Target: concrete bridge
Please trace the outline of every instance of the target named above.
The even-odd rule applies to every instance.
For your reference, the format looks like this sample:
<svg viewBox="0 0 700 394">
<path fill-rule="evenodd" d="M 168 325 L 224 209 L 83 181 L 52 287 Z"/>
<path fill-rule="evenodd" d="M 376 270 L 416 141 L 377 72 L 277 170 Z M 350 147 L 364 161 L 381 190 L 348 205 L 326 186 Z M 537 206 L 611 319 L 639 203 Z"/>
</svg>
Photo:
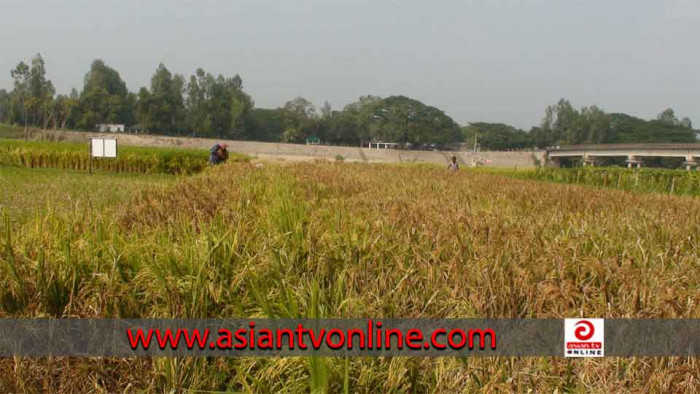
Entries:
<svg viewBox="0 0 700 394">
<path fill-rule="evenodd" d="M 700 144 L 695 143 L 681 144 L 655 143 L 647 144 L 606 144 L 584 145 L 573 145 L 557 147 L 547 150 L 547 157 L 556 163 L 562 158 L 581 158 L 584 166 L 589 165 L 594 166 L 596 158 L 601 157 L 625 157 L 629 169 L 635 167 L 640 168 L 642 164 L 641 159 L 645 157 L 665 157 L 684 158 L 683 166 L 689 171 L 694 168 L 700 171 Z"/>
</svg>

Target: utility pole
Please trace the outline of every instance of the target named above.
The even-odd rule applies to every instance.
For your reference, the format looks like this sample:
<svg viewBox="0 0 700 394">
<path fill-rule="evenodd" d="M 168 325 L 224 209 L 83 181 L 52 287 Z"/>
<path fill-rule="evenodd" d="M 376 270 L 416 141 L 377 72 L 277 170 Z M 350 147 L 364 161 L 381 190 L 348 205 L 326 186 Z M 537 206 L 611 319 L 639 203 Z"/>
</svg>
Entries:
<svg viewBox="0 0 700 394">
<path fill-rule="evenodd" d="M 474 147 L 473 150 L 475 154 L 477 150 L 477 138 L 478 134 L 475 130 L 474 145 Z"/>
</svg>

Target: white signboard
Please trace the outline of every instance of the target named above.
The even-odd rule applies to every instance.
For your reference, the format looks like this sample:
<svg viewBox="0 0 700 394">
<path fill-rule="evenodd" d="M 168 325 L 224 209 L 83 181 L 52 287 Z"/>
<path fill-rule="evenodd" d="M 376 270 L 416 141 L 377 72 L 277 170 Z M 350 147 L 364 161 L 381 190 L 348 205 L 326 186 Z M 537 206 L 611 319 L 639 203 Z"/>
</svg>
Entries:
<svg viewBox="0 0 700 394">
<path fill-rule="evenodd" d="M 117 139 L 101 138 L 91 138 L 91 157 L 98 157 L 117 158 Z"/>
<path fill-rule="evenodd" d="M 104 157 L 108 157 L 115 158 L 117 157 L 117 143 L 116 139 L 104 139 Z"/>
</svg>

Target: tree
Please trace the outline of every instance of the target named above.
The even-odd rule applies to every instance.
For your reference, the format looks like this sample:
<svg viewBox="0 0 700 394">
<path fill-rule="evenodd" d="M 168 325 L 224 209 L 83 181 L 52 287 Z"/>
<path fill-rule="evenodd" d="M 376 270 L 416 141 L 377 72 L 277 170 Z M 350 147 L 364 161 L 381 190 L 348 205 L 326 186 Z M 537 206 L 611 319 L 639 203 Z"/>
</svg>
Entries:
<svg viewBox="0 0 700 394">
<path fill-rule="evenodd" d="M 690 129 L 694 128 L 692 126 L 692 122 L 689 117 L 684 117 L 680 122 L 680 126 L 684 128 Z"/>
<path fill-rule="evenodd" d="M 31 60 L 31 67 L 29 71 L 28 86 L 29 90 L 29 94 L 33 97 L 40 99 L 44 99 L 48 97 L 54 98 L 55 90 L 51 81 L 46 79 L 46 75 L 45 62 L 39 53 Z"/>
<path fill-rule="evenodd" d="M 83 93 L 98 90 L 104 90 L 106 94 L 124 97 L 128 92 L 126 84 L 121 78 L 118 72 L 104 63 L 102 59 L 97 59 L 92 62 L 90 70 L 86 75 L 84 79 L 84 84 Z"/>
<path fill-rule="evenodd" d="M 231 121 L 231 137 L 244 139 L 245 135 L 245 125 L 244 118 L 254 106 L 252 98 L 247 94 L 243 90 L 242 80 L 237 73 L 233 78 L 226 80 L 227 89 L 230 95 Z"/>
<path fill-rule="evenodd" d="M 46 79 L 46 71 L 45 62 L 39 53 L 31 59 L 30 66 L 22 61 L 10 73 L 14 81 L 14 88 L 9 97 L 8 113 L 7 117 L 9 122 L 17 124 L 19 123 L 23 124 L 27 132 L 29 125 L 35 126 L 42 125 L 45 129 L 49 121 L 50 111 L 55 90 L 51 81 Z"/>
<path fill-rule="evenodd" d="M 39 53 L 31 61 L 29 80 L 29 86 L 30 94 L 36 104 L 34 105 L 33 124 L 36 125 L 41 124 L 44 131 L 46 130 L 51 120 L 52 109 L 53 105 L 53 97 L 55 93 L 55 89 L 51 81 L 46 79 L 46 73 L 45 62 Z"/>
<path fill-rule="evenodd" d="M 202 135 L 231 138 L 245 138 L 246 125 L 245 120 L 247 115 L 252 109 L 254 105 L 251 97 L 244 92 L 242 79 L 237 75 L 228 79 L 222 75 L 215 77 L 200 68 L 190 79 L 187 85 L 187 98 L 186 102 L 187 112 L 187 124 L 194 133 Z"/>
<path fill-rule="evenodd" d="M 579 111 L 574 108 L 568 100 L 562 99 L 554 106 L 548 106 L 545 111 L 545 115 L 539 127 L 532 130 L 530 137 L 536 146 L 541 147 L 564 144 L 585 144 L 605 142 L 608 138 L 610 126 L 610 122 L 605 112 L 596 106 L 584 107 Z"/>
<path fill-rule="evenodd" d="M 285 131 L 282 139 L 286 142 L 301 142 L 307 137 L 315 133 L 317 124 L 316 123 L 317 118 L 316 109 L 313 103 L 302 97 L 298 97 L 287 102 L 281 109 L 284 117 L 284 127 Z"/>
<path fill-rule="evenodd" d="M 672 108 L 668 108 L 665 110 L 657 116 L 657 120 L 660 122 L 670 126 L 677 126 L 679 123 L 678 119 L 676 118 L 674 110 Z"/>
<path fill-rule="evenodd" d="M 203 69 L 198 68 L 195 75 L 191 75 L 187 88 L 186 111 L 187 109 L 187 124 L 194 136 L 205 133 L 209 130 L 207 105 L 208 97 L 208 93 L 206 90 L 206 84 L 205 80 L 206 74 Z"/>
<path fill-rule="evenodd" d="M 478 142 L 482 149 L 491 150 L 501 150 L 522 149 L 530 147 L 534 144 L 531 135 L 522 130 L 506 124 L 494 123 L 476 122 L 470 124 L 462 129 L 467 143 L 473 143 L 476 134 Z"/>
<path fill-rule="evenodd" d="M 11 119 L 10 115 L 11 103 L 11 97 L 9 93 L 4 89 L 0 89 L 0 123 L 9 123 Z"/>
<path fill-rule="evenodd" d="M 321 119 L 330 119 L 333 113 L 331 104 L 327 101 L 325 101 L 323 106 L 320 111 L 321 113 Z"/>
<path fill-rule="evenodd" d="M 11 111 L 11 122 L 16 124 L 19 123 L 23 124 L 26 132 L 28 125 L 28 114 L 26 103 L 31 96 L 29 87 L 30 69 L 28 65 L 22 61 L 11 71 L 11 75 L 14 80 L 14 88 L 11 94 L 10 113 Z"/>
<path fill-rule="evenodd" d="M 270 109 L 254 108 L 244 118 L 246 130 L 246 138 L 259 141 L 281 141 L 284 128 L 284 115 L 281 109 Z"/>
<path fill-rule="evenodd" d="M 57 96 L 52 109 L 53 127 L 56 130 L 64 130 L 66 128 L 75 108 L 79 105 L 78 99 L 71 96 L 58 95 L 60 96 Z"/>
<path fill-rule="evenodd" d="M 579 139 L 576 132 L 575 124 L 578 114 L 568 100 L 561 99 L 556 107 L 556 116 L 554 124 L 555 135 L 557 135 L 562 142 L 569 144 L 574 143 Z"/>
<path fill-rule="evenodd" d="M 152 122 L 150 118 L 151 116 L 151 94 L 149 90 L 145 87 L 141 87 L 138 94 L 136 110 L 136 114 L 137 122 L 139 122 L 139 127 L 146 132 L 150 131 L 150 129 Z"/>
<path fill-rule="evenodd" d="M 556 110 L 556 107 L 552 106 L 548 106 L 545 110 L 545 116 L 542 121 L 538 130 L 539 132 L 540 138 L 538 138 L 538 145 L 541 146 L 556 143 L 560 140 L 560 135 L 556 134 L 554 127 L 554 122 Z"/>
<path fill-rule="evenodd" d="M 583 107 L 580 113 L 575 143 L 595 144 L 605 142 L 608 137 L 610 122 L 608 116 L 600 109 L 596 105 L 589 107 Z"/>
<path fill-rule="evenodd" d="M 302 141 L 304 137 L 300 131 L 296 129 L 292 128 L 288 128 L 283 132 L 281 140 L 282 142 L 291 143 L 298 143 Z"/>
<path fill-rule="evenodd" d="M 606 142 L 615 143 L 685 143 L 696 142 L 695 130 L 676 125 L 666 119 L 661 120 L 659 119 L 648 121 L 624 114 L 608 114 L 610 121 L 610 136 Z"/>
<path fill-rule="evenodd" d="M 362 137 L 368 140 L 369 133 L 364 133 L 362 129 L 359 112 L 351 108 L 347 108 L 344 112 L 334 111 L 326 119 L 327 125 L 325 132 L 325 140 L 335 144 L 358 144 L 362 145 Z"/>
<path fill-rule="evenodd" d="M 327 101 L 325 101 L 323 106 L 320 109 L 319 113 L 316 118 L 314 130 L 314 136 L 318 138 L 322 141 L 328 141 L 333 120 L 334 116 L 337 116 L 338 112 L 333 112 L 331 104 Z"/>
<path fill-rule="evenodd" d="M 355 123 L 355 133 L 358 140 L 359 140 L 360 146 L 364 146 L 365 142 L 372 139 L 373 130 L 376 126 L 374 124 L 374 108 L 381 104 L 382 98 L 378 96 L 369 95 L 365 95 L 360 97 L 358 101 L 345 107 L 345 112 L 349 112 L 351 117 Z M 345 138 L 349 138 L 351 130 L 347 130 L 341 133 Z"/>
<path fill-rule="evenodd" d="M 373 103 L 371 135 L 376 140 L 411 144 L 434 143 L 441 144 L 459 141 L 461 136 L 459 127 L 451 118 L 435 107 L 427 106 L 419 101 L 403 96 L 392 96 Z"/>
<path fill-rule="evenodd" d="M 227 90 L 225 77 L 221 75 L 215 78 L 211 75 L 207 75 L 206 83 L 206 87 L 209 93 L 209 101 L 207 106 L 209 113 L 209 119 L 210 131 L 214 133 L 220 139 L 228 134 L 232 123 L 231 108 L 231 98 Z"/>
<path fill-rule="evenodd" d="M 298 97 L 289 101 L 284 105 L 283 109 L 285 113 L 291 120 L 295 120 L 315 117 L 316 113 L 316 109 L 313 103 L 302 97 Z"/>
<path fill-rule="evenodd" d="M 158 133 L 171 133 L 183 128 L 185 116 L 185 109 L 183 95 L 185 85 L 184 78 L 180 75 L 173 75 L 161 62 L 151 79 L 151 86 L 150 91 L 144 88 L 140 90 L 138 98 L 137 111 L 137 118 L 142 128 L 146 130 Z"/>
<path fill-rule="evenodd" d="M 84 86 L 80 96 L 80 115 L 77 126 L 83 129 L 92 129 L 99 123 L 119 123 L 131 125 L 134 118 L 134 109 L 133 97 L 130 101 L 127 97 L 128 93 L 126 85 L 116 70 L 108 66 L 101 59 L 93 60 L 90 70 L 84 78 Z"/>
</svg>

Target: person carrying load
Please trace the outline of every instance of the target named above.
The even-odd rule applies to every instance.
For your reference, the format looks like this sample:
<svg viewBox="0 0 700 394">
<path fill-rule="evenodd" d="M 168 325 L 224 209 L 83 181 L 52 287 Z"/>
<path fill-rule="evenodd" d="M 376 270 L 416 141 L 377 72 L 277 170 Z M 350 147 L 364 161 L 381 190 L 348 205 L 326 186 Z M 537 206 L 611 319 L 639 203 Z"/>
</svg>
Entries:
<svg viewBox="0 0 700 394">
<path fill-rule="evenodd" d="M 210 154 L 209 163 L 212 165 L 216 165 L 221 164 L 227 161 L 228 157 L 228 145 L 224 143 L 225 144 L 220 144 L 216 143 L 210 150 Z"/>
</svg>

